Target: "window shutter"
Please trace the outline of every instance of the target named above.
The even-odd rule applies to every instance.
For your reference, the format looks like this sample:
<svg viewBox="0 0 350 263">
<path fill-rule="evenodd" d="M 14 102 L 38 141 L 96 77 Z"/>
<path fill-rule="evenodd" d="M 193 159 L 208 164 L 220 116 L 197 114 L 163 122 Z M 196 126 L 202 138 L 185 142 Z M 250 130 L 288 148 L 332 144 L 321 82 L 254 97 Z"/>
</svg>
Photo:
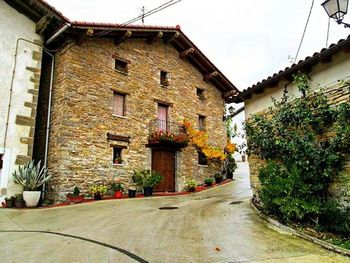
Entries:
<svg viewBox="0 0 350 263">
<path fill-rule="evenodd" d="M 119 115 L 120 116 L 124 116 L 124 104 L 125 96 L 123 95 L 118 94 L 114 94 L 113 99 L 113 114 Z"/>
</svg>

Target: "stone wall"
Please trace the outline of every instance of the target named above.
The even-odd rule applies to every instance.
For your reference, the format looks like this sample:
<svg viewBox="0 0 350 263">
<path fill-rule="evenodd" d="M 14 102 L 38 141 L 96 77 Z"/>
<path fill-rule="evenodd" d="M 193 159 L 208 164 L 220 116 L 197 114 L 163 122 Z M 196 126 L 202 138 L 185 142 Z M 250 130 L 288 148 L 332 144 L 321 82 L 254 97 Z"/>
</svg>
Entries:
<svg viewBox="0 0 350 263">
<path fill-rule="evenodd" d="M 199 114 L 206 116 L 206 127 L 209 134 L 209 143 L 223 148 L 226 142 L 225 125 L 223 121 L 224 103 L 220 92 L 211 84 L 203 81 L 203 75 L 185 59 L 180 59 L 177 51 L 173 46 L 164 44 L 160 40 L 149 46 L 144 39 L 130 39 L 116 47 L 112 39 L 90 39 L 79 46 L 75 44 L 62 50 L 56 55 L 56 59 L 49 155 L 49 173 L 54 176 L 49 186 L 49 197 L 54 198 L 72 190 L 76 184 L 85 193 L 91 184 L 119 178 L 126 184 L 130 183 L 133 170 L 151 168 L 151 150 L 145 147 L 149 133 L 149 122 L 157 118 L 157 100 L 169 104 L 169 121 L 180 123 L 185 118 L 197 125 Z M 176 182 L 176 190 L 182 190 L 185 180 L 194 178 L 201 182 L 205 177 L 210 176 L 219 171 L 218 165 L 211 164 L 206 167 L 198 166 L 197 151 L 194 147 L 190 146 L 177 153 Z M 113 90 L 126 94 L 126 108 L 125 117 L 112 116 L 112 106 Z M 124 165 L 112 165 L 112 145 L 127 147 L 123 151 Z M 114 70 L 114 57 L 118 57 L 130 62 L 127 75 Z M 160 85 L 160 69 L 170 73 L 170 85 L 166 87 Z M 130 138 L 130 143 L 121 141 L 107 141 L 107 132 Z M 196 94 L 196 86 L 205 90 L 205 100 L 199 99 Z"/>
</svg>

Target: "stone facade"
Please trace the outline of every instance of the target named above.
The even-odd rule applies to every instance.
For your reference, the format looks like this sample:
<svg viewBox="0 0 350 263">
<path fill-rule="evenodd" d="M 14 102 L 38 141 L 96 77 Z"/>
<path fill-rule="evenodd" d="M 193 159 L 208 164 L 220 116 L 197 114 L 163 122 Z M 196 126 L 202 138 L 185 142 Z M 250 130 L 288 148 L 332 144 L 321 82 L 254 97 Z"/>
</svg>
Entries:
<svg viewBox="0 0 350 263">
<path fill-rule="evenodd" d="M 226 141 L 225 125 L 223 121 L 224 103 L 221 92 L 210 83 L 203 81 L 203 75 L 185 59 L 179 58 L 179 53 L 174 47 L 159 40 L 149 45 L 144 39 L 129 39 L 116 47 L 112 39 L 88 39 L 80 45 L 70 45 L 56 54 L 55 76 L 53 93 L 48 172 L 53 176 L 48 188 L 48 197 L 56 200 L 59 195 L 63 195 L 77 186 L 85 193 L 91 184 L 119 178 L 127 185 L 131 182 L 131 176 L 134 170 L 151 168 L 151 150 L 145 146 L 148 142 L 149 123 L 157 118 L 157 109 L 159 101 L 169 105 L 168 118 L 170 122 L 181 123 L 185 118 L 198 126 L 198 115 L 206 116 L 206 129 L 209 135 L 209 143 L 224 148 Z M 176 153 L 176 190 L 183 190 L 185 180 L 194 179 L 202 183 L 203 179 L 220 171 L 220 165 L 212 163 L 207 166 L 199 166 L 197 149 L 190 145 Z M 112 111 L 113 91 L 125 94 L 125 116 L 113 116 Z M 124 165 L 116 165 L 112 163 L 113 146 L 125 147 L 122 152 Z M 120 72 L 114 69 L 115 57 L 128 61 L 128 73 Z M 169 86 L 161 86 L 160 81 L 160 70 L 170 72 Z M 130 142 L 123 141 L 107 140 L 107 133 L 130 137 Z M 196 94 L 198 87 L 204 90 L 205 100 L 199 99 Z"/>
</svg>

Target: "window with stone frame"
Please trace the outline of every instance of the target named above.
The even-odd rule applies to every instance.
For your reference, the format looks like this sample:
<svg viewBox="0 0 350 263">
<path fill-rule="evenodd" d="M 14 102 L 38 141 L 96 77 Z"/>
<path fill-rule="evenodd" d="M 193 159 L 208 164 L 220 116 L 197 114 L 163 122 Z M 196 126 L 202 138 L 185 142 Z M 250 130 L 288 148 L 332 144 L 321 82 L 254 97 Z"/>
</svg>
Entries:
<svg viewBox="0 0 350 263">
<path fill-rule="evenodd" d="M 126 95 L 121 93 L 115 92 L 114 90 L 113 95 L 113 115 L 120 116 L 125 116 L 125 99 Z"/>
<path fill-rule="evenodd" d="M 196 94 L 199 99 L 204 100 L 205 100 L 204 91 L 204 90 L 200 88 L 196 88 Z"/>
<path fill-rule="evenodd" d="M 120 72 L 126 74 L 128 73 L 128 62 L 124 60 L 120 59 L 115 59 L 115 69 Z"/>
<path fill-rule="evenodd" d="M 160 73 L 160 84 L 164 86 L 168 86 L 170 84 L 169 81 L 169 72 L 168 72 L 161 70 Z"/>
<path fill-rule="evenodd" d="M 113 149 L 113 164 L 123 164 L 122 153 L 123 149 L 122 147 L 114 146 Z"/>
<path fill-rule="evenodd" d="M 208 163 L 207 158 L 203 152 L 199 151 L 198 152 L 198 164 L 201 165 L 207 165 Z"/>
<path fill-rule="evenodd" d="M 198 115 L 198 126 L 199 130 L 204 131 L 206 126 L 206 117 L 202 115 Z"/>
</svg>

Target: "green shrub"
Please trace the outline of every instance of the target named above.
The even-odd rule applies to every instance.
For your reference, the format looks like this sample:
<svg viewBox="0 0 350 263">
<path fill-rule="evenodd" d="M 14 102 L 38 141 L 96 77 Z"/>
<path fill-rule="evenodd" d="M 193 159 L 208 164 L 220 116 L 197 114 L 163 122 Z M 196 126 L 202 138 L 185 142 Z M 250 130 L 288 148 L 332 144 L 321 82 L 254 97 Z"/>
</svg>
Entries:
<svg viewBox="0 0 350 263">
<path fill-rule="evenodd" d="M 284 221 L 297 221 L 319 222 L 326 227 L 330 221 L 326 213 L 331 213 L 331 209 L 324 209 L 330 197 L 328 190 L 331 183 L 344 167 L 344 155 L 350 153 L 350 100 L 339 105 L 333 105 L 327 101 L 327 97 L 323 90 L 316 92 L 310 92 L 307 75 L 298 74 L 295 78 L 294 84 L 298 86 L 302 97 L 289 101 L 287 89 L 280 101 L 274 100 L 274 108 L 270 108 L 265 115 L 253 115 L 246 125 L 246 130 L 248 142 L 248 151 L 266 161 L 266 165 L 260 170 L 259 177 L 262 186 L 259 194 L 264 206 L 270 213 L 274 214 Z M 339 216 L 339 220 L 345 221 L 345 217 Z M 332 228 L 339 233 L 344 230 Z M 340 227 L 346 230 L 346 223 Z"/>
<path fill-rule="evenodd" d="M 161 176 L 157 171 L 151 170 L 153 171 L 147 170 L 143 170 L 139 171 L 134 171 L 134 173 L 132 177 L 133 182 L 137 185 L 143 187 L 153 187 L 158 184 L 163 180 L 163 176 Z"/>
<path fill-rule="evenodd" d="M 321 212 L 319 218 L 319 223 L 318 228 L 321 230 L 336 233 L 342 235 L 346 237 L 350 237 L 350 209 L 340 209 L 338 204 L 334 201 L 330 200 L 330 201 L 325 202 L 323 208 L 322 206 Z"/>
</svg>

